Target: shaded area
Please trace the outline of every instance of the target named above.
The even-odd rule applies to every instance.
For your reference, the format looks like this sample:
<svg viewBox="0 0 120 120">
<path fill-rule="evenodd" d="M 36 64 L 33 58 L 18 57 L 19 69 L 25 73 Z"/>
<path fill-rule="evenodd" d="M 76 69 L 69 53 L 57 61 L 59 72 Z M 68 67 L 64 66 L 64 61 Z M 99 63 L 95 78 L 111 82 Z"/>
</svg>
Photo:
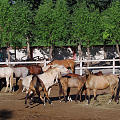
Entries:
<svg viewBox="0 0 120 120">
<path fill-rule="evenodd" d="M 7 120 L 11 118 L 12 118 L 13 114 L 13 112 L 8 110 L 2 109 L 4 110 L 0 110 L 0 120 Z"/>
</svg>

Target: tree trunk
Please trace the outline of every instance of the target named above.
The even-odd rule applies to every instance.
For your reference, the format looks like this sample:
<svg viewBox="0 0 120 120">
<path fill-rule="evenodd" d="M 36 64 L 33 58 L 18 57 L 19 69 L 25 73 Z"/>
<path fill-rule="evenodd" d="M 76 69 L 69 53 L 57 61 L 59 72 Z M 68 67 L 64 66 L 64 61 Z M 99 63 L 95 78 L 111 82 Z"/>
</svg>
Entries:
<svg viewBox="0 0 120 120">
<path fill-rule="evenodd" d="M 120 59 L 120 51 L 119 46 L 120 45 L 116 44 L 116 49 L 119 56 Z"/>
<path fill-rule="evenodd" d="M 8 61 L 9 63 L 10 61 L 10 51 L 9 53 L 10 47 L 7 48 L 7 49 Z"/>
<path fill-rule="evenodd" d="M 30 47 L 29 38 L 27 36 L 27 59 L 30 60 L 31 58 L 30 51 Z"/>
<path fill-rule="evenodd" d="M 79 61 L 81 59 L 82 55 L 82 51 L 81 44 L 78 45 L 78 49 Z"/>
<path fill-rule="evenodd" d="M 90 48 L 88 46 L 87 48 L 88 60 L 90 60 Z M 87 67 L 89 67 L 90 66 L 90 62 L 87 62 Z"/>
<path fill-rule="evenodd" d="M 53 46 L 51 46 L 49 52 L 49 61 L 53 60 L 52 59 L 52 58 Z"/>
<path fill-rule="evenodd" d="M 104 59 L 108 58 L 107 57 L 106 48 L 105 44 L 103 48 L 104 52 Z"/>
</svg>

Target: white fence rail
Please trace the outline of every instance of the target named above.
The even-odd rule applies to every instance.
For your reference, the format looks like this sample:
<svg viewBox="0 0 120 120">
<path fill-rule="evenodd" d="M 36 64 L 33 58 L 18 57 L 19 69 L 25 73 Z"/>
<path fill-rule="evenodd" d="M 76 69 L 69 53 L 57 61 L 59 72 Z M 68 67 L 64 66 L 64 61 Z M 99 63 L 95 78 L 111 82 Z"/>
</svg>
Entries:
<svg viewBox="0 0 120 120">
<path fill-rule="evenodd" d="M 115 62 L 118 61 L 120 61 L 120 59 L 116 59 L 112 58 L 114 59 L 99 60 L 79 60 L 75 61 L 78 65 L 79 63 L 79 67 L 75 67 L 75 70 L 79 70 L 79 74 L 82 75 L 83 74 L 83 70 L 86 69 L 105 69 L 109 68 L 112 69 L 113 74 L 115 74 L 115 70 L 116 68 L 120 68 L 120 66 L 115 66 Z M 0 62 L 0 64 L 4 64 L 8 65 L 13 64 L 13 65 L 18 64 L 37 64 L 41 63 L 44 64 L 45 67 L 50 61 L 42 60 L 44 61 L 33 61 L 19 62 L 7 62 L 9 61 L 4 62 Z M 103 62 L 101 61 L 108 62 L 112 62 L 112 65 L 110 66 L 104 66 L 90 67 L 84 67 L 83 65 L 84 61 L 85 63 L 90 62 Z"/>
<path fill-rule="evenodd" d="M 113 58 L 113 59 L 99 60 L 85 60 L 75 61 L 75 62 L 80 64 L 80 66 L 75 69 L 79 69 L 80 71 L 80 75 L 84 74 L 83 73 L 83 69 L 105 69 L 109 68 L 112 69 L 113 73 L 114 74 L 115 74 L 115 70 L 116 68 L 120 68 L 120 66 L 115 66 L 115 62 L 118 61 L 120 61 L 120 59 L 117 59 Z M 112 62 L 112 65 L 110 66 L 104 66 L 90 67 L 83 67 L 83 63 L 86 62 L 86 63 L 89 62 L 102 62 L 100 61 L 108 62 Z"/>
</svg>

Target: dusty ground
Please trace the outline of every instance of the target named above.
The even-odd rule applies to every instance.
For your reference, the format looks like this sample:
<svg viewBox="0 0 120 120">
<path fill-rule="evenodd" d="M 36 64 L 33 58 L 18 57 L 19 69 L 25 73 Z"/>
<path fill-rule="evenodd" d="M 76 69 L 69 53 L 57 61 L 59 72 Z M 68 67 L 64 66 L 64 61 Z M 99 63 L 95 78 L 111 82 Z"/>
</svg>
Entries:
<svg viewBox="0 0 120 120">
<path fill-rule="evenodd" d="M 90 105 L 85 105 L 88 103 L 84 101 L 81 104 L 80 102 L 76 103 L 74 101 L 65 103 L 64 102 L 60 103 L 58 99 L 58 86 L 56 86 L 52 88 L 51 94 L 50 96 L 53 104 L 51 105 L 47 103 L 46 102 L 46 106 L 44 106 L 41 104 L 35 103 L 27 108 L 26 107 L 24 104 L 24 101 L 25 93 L 20 94 L 16 95 L 13 93 L 5 93 L 1 92 L 0 95 L 0 120 L 120 120 L 120 104 L 117 105 L 115 102 L 112 102 L 112 103 L 108 105 L 107 103 L 110 97 L 110 95 L 109 94 L 103 95 L 99 95 L 98 98 L 99 102 L 95 102 L 92 100 Z M 71 93 L 73 94 L 73 98 L 76 91 L 75 89 L 72 89 Z"/>
</svg>

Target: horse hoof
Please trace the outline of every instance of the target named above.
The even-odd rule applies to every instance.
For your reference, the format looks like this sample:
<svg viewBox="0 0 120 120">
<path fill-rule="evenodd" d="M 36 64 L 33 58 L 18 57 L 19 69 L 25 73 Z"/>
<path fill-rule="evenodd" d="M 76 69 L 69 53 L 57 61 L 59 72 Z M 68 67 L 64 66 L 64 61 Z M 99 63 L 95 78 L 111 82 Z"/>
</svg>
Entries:
<svg viewBox="0 0 120 120">
<path fill-rule="evenodd" d="M 109 100 L 107 104 L 110 104 L 112 101 L 113 100 Z"/>
</svg>

